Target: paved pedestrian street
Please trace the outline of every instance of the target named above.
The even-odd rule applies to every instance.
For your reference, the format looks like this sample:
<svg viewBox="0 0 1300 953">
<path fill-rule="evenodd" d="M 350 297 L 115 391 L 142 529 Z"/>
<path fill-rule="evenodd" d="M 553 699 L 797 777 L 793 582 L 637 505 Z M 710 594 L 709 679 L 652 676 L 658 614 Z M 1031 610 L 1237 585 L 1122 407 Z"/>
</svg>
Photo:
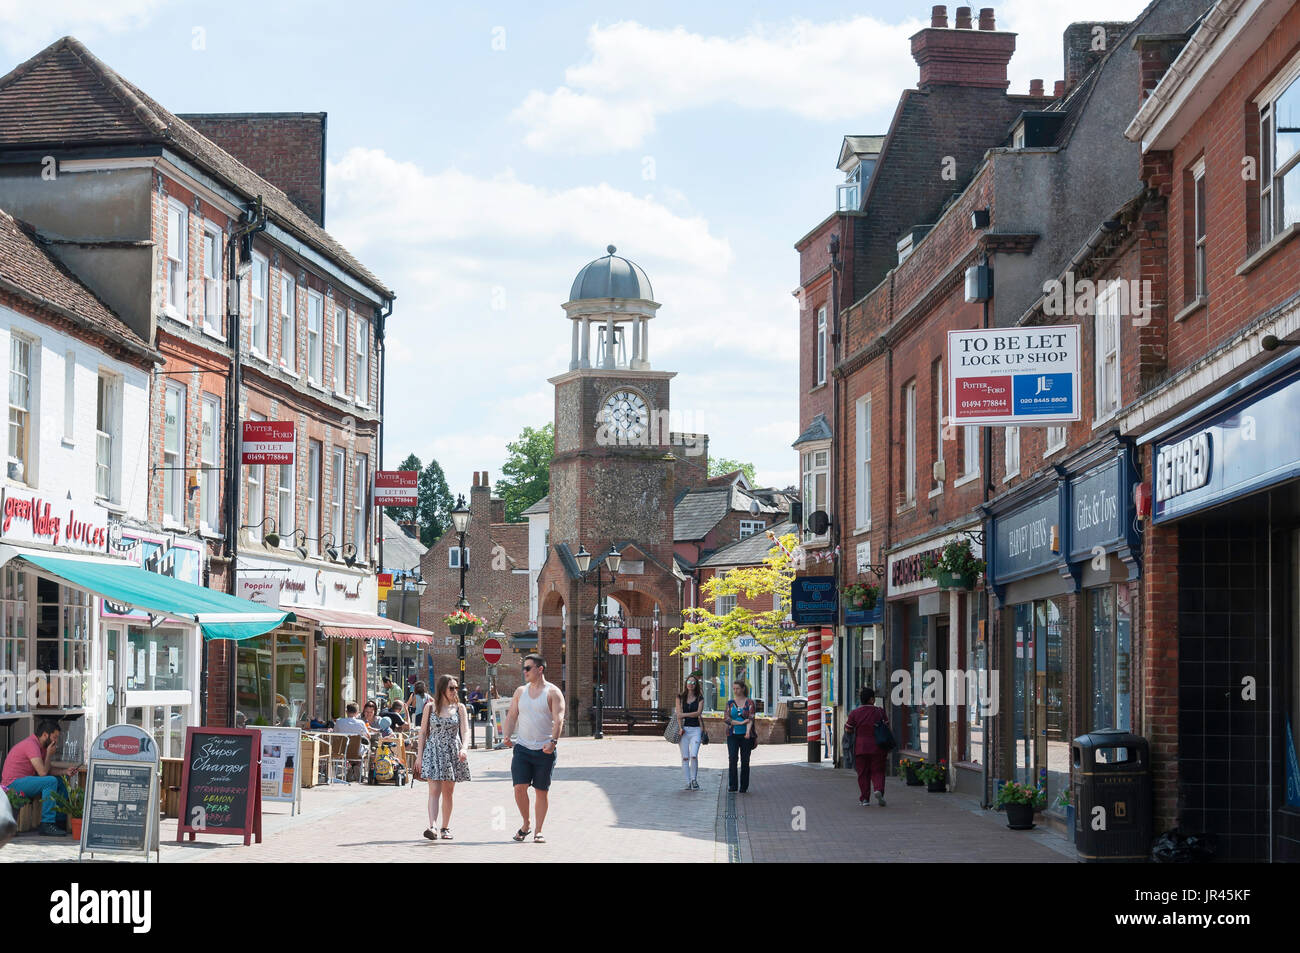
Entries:
<svg viewBox="0 0 1300 953">
<path fill-rule="evenodd" d="M 703 747 L 698 792 L 685 792 L 677 752 L 660 738 L 564 739 L 552 789 L 553 804 L 545 826 L 547 844 L 515 843 L 509 839 L 520 824 L 510 787 L 510 751 L 471 751 L 472 782 L 457 786 L 453 841 L 432 843 L 421 836 L 426 823 L 426 788 L 335 784 L 303 790 L 303 814 L 290 818 L 287 804 L 265 804 L 263 843 L 244 847 L 241 839 L 214 835 L 177 845 L 174 819 L 162 823 L 162 862 L 417 862 L 449 857 L 459 861 L 742 862 L 803 861 L 842 862 L 1011 861 L 1039 863 L 1072 861 L 1074 854 L 1062 838 L 1047 831 L 1013 832 L 1006 829 L 1003 814 L 981 811 L 973 800 L 955 794 L 933 795 L 890 779 L 887 785 L 888 808 L 860 808 L 853 773 L 804 764 L 805 745 L 760 746 L 754 754 L 750 792 L 739 796 L 726 793 L 726 748 L 716 744 Z M 71 861 L 78 854 L 74 842 L 23 834 L 0 852 L 0 861 Z"/>
</svg>

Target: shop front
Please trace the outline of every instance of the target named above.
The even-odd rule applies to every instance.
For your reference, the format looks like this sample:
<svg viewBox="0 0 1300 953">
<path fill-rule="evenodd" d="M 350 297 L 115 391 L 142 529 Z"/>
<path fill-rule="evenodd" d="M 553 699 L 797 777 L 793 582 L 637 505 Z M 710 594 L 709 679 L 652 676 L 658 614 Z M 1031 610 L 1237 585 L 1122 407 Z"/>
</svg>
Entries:
<svg viewBox="0 0 1300 953">
<path fill-rule="evenodd" d="M 926 574 L 928 563 L 939 558 L 949 543 L 970 542 L 973 556 L 983 558 L 983 546 L 976 523 L 899 547 L 887 555 L 885 619 L 890 642 L 888 656 L 893 666 L 886 684 L 877 686 L 877 692 L 885 698 L 902 756 L 937 762 L 943 758 L 953 767 L 952 782 L 958 790 L 978 791 L 984 755 L 982 723 L 972 689 L 978 690 L 978 678 L 988 675 L 979 637 L 978 607 L 982 597 L 978 590 L 940 589 L 935 579 Z"/>
<path fill-rule="evenodd" d="M 235 724 L 309 726 L 343 717 L 347 705 L 378 697 L 381 676 L 402 674 L 405 694 L 405 673 L 420 673 L 433 634 L 377 615 L 377 583 L 374 574 L 286 558 L 241 554 L 237 568 L 241 589 L 261 589 L 283 609 L 293 610 L 296 620 L 258 638 L 241 642 L 236 653 L 236 673 L 232 681 Z"/>
<path fill-rule="evenodd" d="M 1216 835 L 1221 859 L 1243 861 L 1300 860 L 1300 771 L 1296 741 L 1300 715 L 1300 446 L 1300 354 L 1292 353 L 1227 389 L 1164 428 L 1141 439 L 1152 446 L 1152 544 L 1174 557 L 1177 585 L 1177 809 L 1180 826 Z"/>
<path fill-rule="evenodd" d="M 1070 741 L 1083 732 L 1103 728 L 1132 728 L 1132 665 L 1134 603 L 1138 595 L 1140 561 L 1132 493 L 1136 477 L 1131 449 L 1111 435 L 1059 464 L 1052 476 L 1029 482 L 989 505 L 991 542 L 988 575 L 995 599 L 997 669 L 1001 674 L 995 776 L 1044 787 L 1051 816 L 1062 817 L 1070 782 Z"/>
</svg>

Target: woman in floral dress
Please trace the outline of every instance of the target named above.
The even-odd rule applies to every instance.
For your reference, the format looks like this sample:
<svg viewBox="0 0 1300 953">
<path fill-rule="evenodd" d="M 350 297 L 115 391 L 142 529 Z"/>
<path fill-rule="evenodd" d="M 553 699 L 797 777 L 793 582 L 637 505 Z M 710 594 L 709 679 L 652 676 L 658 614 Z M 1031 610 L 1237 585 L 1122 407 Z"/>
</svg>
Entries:
<svg viewBox="0 0 1300 953">
<path fill-rule="evenodd" d="M 433 699 L 425 705 L 419 735 L 419 752 L 422 775 L 429 784 L 428 810 L 429 828 L 424 831 L 424 836 L 432 840 L 453 840 L 449 826 L 456 783 L 470 780 L 466 742 L 469 732 L 466 707 L 458 702 L 458 681 L 447 674 L 438 678 Z M 436 830 L 440 803 L 442 826 Z"/>
</svg>

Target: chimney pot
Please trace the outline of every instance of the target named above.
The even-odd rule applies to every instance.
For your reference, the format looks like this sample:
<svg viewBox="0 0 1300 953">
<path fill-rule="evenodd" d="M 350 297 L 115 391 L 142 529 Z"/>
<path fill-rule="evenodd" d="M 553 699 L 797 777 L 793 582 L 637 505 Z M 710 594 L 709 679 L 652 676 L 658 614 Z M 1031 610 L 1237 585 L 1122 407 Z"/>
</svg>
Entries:
<svg viewBox="0 0 1300 953">
<path fill-rule="evenodd" d="M 488 473 L 488 471 L 482 471 L 482 482 L 485 487 L 490 487 L 490 483 Z"/>
<path fill-rule="evenodd" d="M 982 31 L 992 31 L 996 30 L 994 8 L 981 8 L 979 12 L 979 29 Z"/>
<path fill-rule="evenodd" d="M 947 11 L 946 5 L 932 5 L 931 24 L 931 28 L 947 28 L 948 24 Z"/>
<path fill-rule="evenodd" d="M 1040 97 L 1044 95 L 1044 81 L 1041 79 L 1031 79 L 1029 93 L 1032 96 L 1038 96 Z"/>
<path fill-rule="evenodd" d="M 473 471 L 473 486 L 475 487 L 479 486 L 479 471 Z"/>
<path fill-rule="evenodd" d="M 956 15 L 955 28 L 968 30 L 972 28 L 971 7 L 956 7 Z"/>
<path fill-rule="evenodd" d="M 1064 97 L 1065 93 L 1065 80 L 1056 80 L 1054 83 L 1053 97 L 1059 99 Z"/>
</svg>

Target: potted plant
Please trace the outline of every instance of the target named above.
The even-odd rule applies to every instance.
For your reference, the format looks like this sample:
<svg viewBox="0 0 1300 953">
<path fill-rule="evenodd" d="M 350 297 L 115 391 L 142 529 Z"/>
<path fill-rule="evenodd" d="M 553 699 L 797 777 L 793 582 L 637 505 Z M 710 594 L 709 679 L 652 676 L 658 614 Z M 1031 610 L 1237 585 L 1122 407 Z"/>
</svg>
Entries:
<svg viewBox="0 0 1300 953">
<path fill-rule="evenodd" d="M 985 570 L 985 561 L 974 556 L 969 539 L 951 542 L 944 547 L 938 559 L 927 559 L 924 568 L 924 574 L 934 579 L 941 589 L 972 589 L 977 578 Z"/>
<path fill-rule="evenodd" d="M 80 842 L 85 800 L 85 789 L 74 782 L 65 795 L 62 791 L 56 791 L 53 795 L 56 810 L 66 815 L 68 819 L 69 833 Z"/>
<path fill-rule="evenodd" d="M 484 620 L 470 612 L 459 609 L 444 617 L 444 621 L 449 627 L 451 634 L 458 636 L 462 635 L 472 636 L 476 628 L 485 625 Z"/>
<path fill-rule="evenodd" d="M 946 792 L 947 773 L 946 760 L 941 759 L 936 763 L 922 763 L 916 770 L 916 774 L 919 780 L 927 785 L 927 791 L 931 793 L 942 793 Z"/>
<path fill-rule="evenodd" d="M 845 604 L 856 610 L 870 611 L 876 606 L 880 590 L 879 586 L 863 582 L 854 582 L 845 586 L 842 593 Z"/>
<path fill-rule="evenodd" d="M 1007 781 L 998 790 L 995 806 L 1000 809 L 1005 809 L 1008 817 L 1008 827 L 1013 830 L 1028 830 L 1034 827 L 1033 817 L 1035 810 L 1046 804 L 1046 791 L 1040 787 L 1033 787 L 1013 781 Z"/>
<path fill-rule="evenodd" d="M 39 808 L 37 803 L 16 791 L 5 790 L 13 814 L 18 834 L 34 830 L 39 822 Z"/>
<path fill-rule="evenodd" d="M 918 777 L 917 772 L 918 767 L 923 763 L 913 759 L 903 758 L 898 762 L 897 775 L 905 780 L 906 786 L 921 786 L 924 782 Z"/>
</svg>

